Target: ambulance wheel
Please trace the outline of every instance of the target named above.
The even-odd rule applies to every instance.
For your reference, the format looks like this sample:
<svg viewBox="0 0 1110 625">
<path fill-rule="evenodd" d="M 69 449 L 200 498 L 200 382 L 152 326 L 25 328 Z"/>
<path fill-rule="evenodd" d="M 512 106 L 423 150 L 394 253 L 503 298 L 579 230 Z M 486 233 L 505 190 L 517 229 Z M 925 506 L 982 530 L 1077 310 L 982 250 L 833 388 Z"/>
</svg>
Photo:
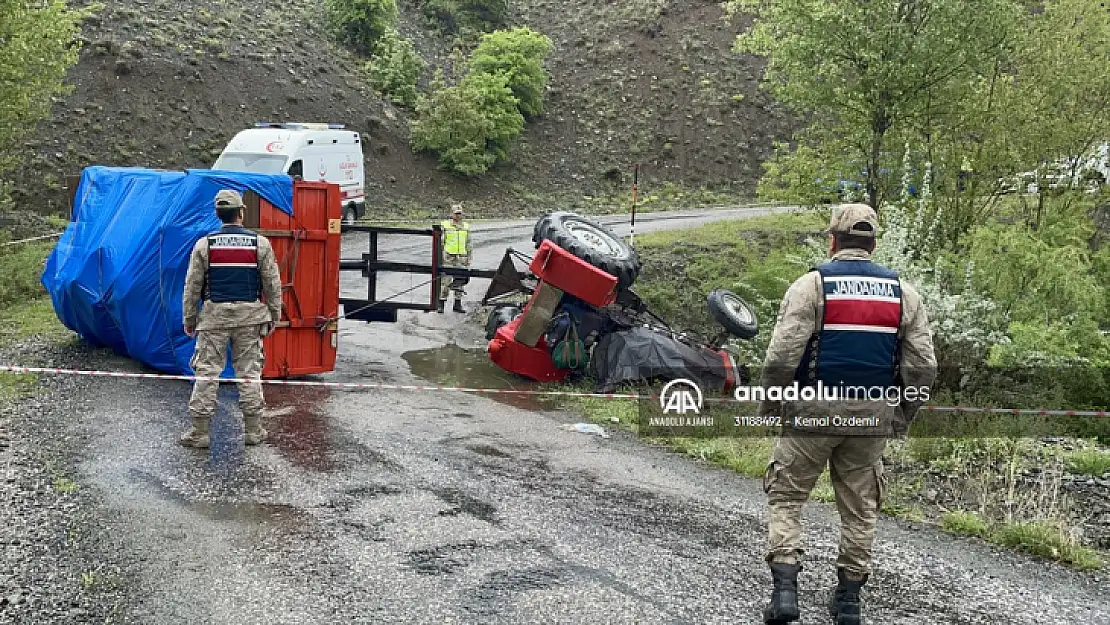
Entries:
<svg viewBox="0 0 1110 625">
<path fill-rule="evenodd" d="M 622 290 L 631 286 L 637 278 L 642 266 L 640 258 L 629 244 L 603 225 L 573 213 L 560 211 L 548 213 L 537 222 L 534 228 L 533 241 L 538 249 L 544 240 L 548 240 L 583 261 L 617 278 L 617 289 Z"/>
<path fill-rule="evenodd" d="M 708 295 L 707 302 L 710 314 L 725 330 L 739 338 L 747 340 L 755 337 L 758 333 L 758 320 L 752 308 L 743 300 L 734 294 L 726 290 L 715 290 Z"/>
<path fill-rule="evenodd" d="M 352 203 L 347 205 L 344 209 L 343 216 L 343 223 L 350 225 L 356 223 L 356 207 L 354 203 Z"/>
</svg>

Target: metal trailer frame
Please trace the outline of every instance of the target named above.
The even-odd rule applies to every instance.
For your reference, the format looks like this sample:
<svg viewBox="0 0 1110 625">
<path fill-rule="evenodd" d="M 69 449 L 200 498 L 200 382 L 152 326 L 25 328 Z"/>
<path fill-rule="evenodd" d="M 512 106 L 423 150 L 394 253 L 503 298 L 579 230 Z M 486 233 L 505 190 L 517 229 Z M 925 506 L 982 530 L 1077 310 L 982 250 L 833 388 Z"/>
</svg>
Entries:
<svg viewBox="0 0 1110 625">
<path fill-rule="evenodd" d="M 492 280 L 481 302 L 483 306 L 495 303 L 505 298 L 520 295 L 530 296 L 535 290 L 538 280 L 530 271 L 517 269 L 513 259 L 522 261 L 529 267 L 533 257 L 508 247 L 497 270 L 487 270 L 441 266 L 439 260 L 442 247 L 442 226 L 437 224 L 425 229 L 348 225 L 343 224 L 341 232 L 365 232 L 369 234 L 369 250 L 359 259 L 340 259 L 340 271 L 360 271 L 368 280 L 367 299 L 340 298 L 345 318 L 370 322 L 396 322 L 399 309 L 429 312 L 437 309 L 441 282 L 444 277 L 485 278 Z M 701 336 L 696 333 L 677 330 L 650 310 L 640 297 L 630 288 L 618 292 L 616 301 L 609 307 L 618 310 L 634 325 L 643 325 L 693 347 L 721 350 L 732 335 L 724 329 L 714 337 Z M 425 274 L 433 277 L 427 304 L 405 303 L 377 300 L 376 283 L 378 272 Z M 432 256 L 430 265 L 381 261 L 378 257 L 378 237 L 384 234 L 427 236 L 432 239 Z"/>
<path fill-rule="evenodd" d="M 368 322 L 396 322 L 398 310 L 430 312 L 438 309 L 438 298 L 443 278 L 486 278 L 492 281 L 480 304 L 485 305 L 508 295 L 531 292 L 535 288 L 528 285 L 529 272 L 516 269 L 514 258 L 530 262 L 532 258 L 511 248 L 507 249 L 497 270 L 489 270 L 441 266 L 443 228 L 437 224 L 425 229 L 342 224 L 340 232 L 363 232 L 369 234 L 368 251 L 358 259 L 349 258 L 340 260 L 340 271 L 359 271 L 368 281 L 366 299 L 340 298 L 339 302 L 343 309 L 343 318 Z M 377 276 L 379 272 L 394 273 L 413 273 L 431 276 L 428 303 L 393 302 L 388 299 L 378 300 L 377 289 Z M 379 260 L 379 239 L 381 235 L 427 236 L 432 239 L 430 264 L 404 263 Z"/>
</svg>

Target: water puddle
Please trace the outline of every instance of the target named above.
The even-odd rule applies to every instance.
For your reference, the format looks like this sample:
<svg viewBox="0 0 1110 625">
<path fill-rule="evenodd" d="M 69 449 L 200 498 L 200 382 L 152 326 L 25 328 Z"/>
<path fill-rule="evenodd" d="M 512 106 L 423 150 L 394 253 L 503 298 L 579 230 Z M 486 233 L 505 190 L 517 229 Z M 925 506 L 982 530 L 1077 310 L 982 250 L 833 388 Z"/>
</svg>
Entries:
<svg viewBox="0 0 1110 625">
<path fill-rule="evenodd" d="M 230 521 L 254 524 L 259 523 L 282 523 L 291 525 L 303 523 L 306 516 L 304 512 L 290 505 L 284 504 L 269 504 L 250 502 L 237 503 L 233 502 L 192 502 L 188 507 L 193 511 L 217 521 Z"/>
<path fill-rule="evenodd" d="M 193 499 L 178 489 L 172 487 L 157 476 L 145 471 L 132 469 L 129 473 L 132 480 L 147 485 L 163 499 L 189 511 L 196 513 L 214 521 L 225 521 L 242 523 L 252 526 L 260 524 L 275 524 L 293 531 L 310 526 L 312 518 L 308 513 L 292 505 L 249 501 L 205 500 Z"/>
<path fill-rule="evenodd" d="M 491 361 L 485 348 L 467 349 L 453 344 L 437 348 L 405 352 L 401 355 L 408 363 L 412 373 L 437 385 L 480 388 L 526 390 L 538 390 L 539 384 L 504 371 Z M 482 396 L 507 405 L 526 410 L 545 410 L 538 396 L 528 395 L 483 393 Z"/>
</svg>

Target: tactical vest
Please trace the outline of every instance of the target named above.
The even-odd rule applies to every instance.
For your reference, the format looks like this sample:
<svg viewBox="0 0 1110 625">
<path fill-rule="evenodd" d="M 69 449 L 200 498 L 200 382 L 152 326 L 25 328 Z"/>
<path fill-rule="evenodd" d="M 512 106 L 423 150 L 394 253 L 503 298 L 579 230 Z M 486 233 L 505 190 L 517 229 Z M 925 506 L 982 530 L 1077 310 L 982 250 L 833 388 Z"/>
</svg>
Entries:
<svg viewBox="0 0 1110 625">
<path fill-rule="evenodd" d="M 815 268 L 821 278 L 824 307 L 823 317 L 817 330 L 811 338 L 795 373 L 795 380 L 802 386 L 816 386 L 819 381 L 827 388 L 846 386 L 886 389 L 901 384 L 899 372 L 902 306 L 902 292 L 896 272 L 868 260 L 835 260 Z"/>
<path fill-rule="evenodd" d="M 462 255 L 466 254 L 466 249 L 469 226 L 467 223 L 463 222 L 457 227 L 452 220 L 445 220 L 441 223 L 444 233 L 444 252 L 448 254 L 457 255 Z"/>
<path fill-rule="evenodd" d="M 260 275 L 258 268 L 258 235 L 244 228 L 237 226 L 224 226 L 220 231 L 207 236 L 209 248 L 208 255 L 209 266 L 206 283 L 206 300 L 213 302 L 240 302 L 259 301 L 261 292 Z"/>
</svg>

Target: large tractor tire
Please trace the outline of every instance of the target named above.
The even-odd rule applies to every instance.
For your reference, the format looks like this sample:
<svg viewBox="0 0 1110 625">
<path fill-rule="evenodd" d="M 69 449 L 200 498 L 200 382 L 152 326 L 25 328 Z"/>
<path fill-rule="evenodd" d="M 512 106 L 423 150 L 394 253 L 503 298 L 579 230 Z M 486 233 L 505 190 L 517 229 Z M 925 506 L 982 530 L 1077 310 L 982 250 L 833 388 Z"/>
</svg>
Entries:
<svg viewBox="0 0 1110 625">
<path fill-rule="evenodd" d="M 560 211 L 548 213 L 537 222 L 534 228 L 533 241 L 538 249 L 544 240 L 549 240 L 572 255 L 617 278 L 617 290 L 628 289 L 635 281 L 642 267 L 641 261 L 633 248 L 605 226 L 574 213 Z"/>
</svg>

